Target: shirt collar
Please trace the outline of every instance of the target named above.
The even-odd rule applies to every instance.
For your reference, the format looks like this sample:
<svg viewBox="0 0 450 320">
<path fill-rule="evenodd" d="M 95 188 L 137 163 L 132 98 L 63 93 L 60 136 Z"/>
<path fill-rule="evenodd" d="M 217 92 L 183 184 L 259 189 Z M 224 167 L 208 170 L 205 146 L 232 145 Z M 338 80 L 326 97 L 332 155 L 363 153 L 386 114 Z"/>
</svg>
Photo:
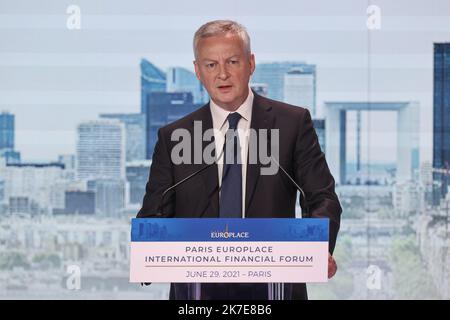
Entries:
<svg viewBox="0 0 450 320">
<path fill-rule="evenodd" d="M 228 116 L 231 112 L 224 109 L 219 106 L 210 98 L 210 109 L 212 114 L 213 122 L 213 128 L 221 129 L 225 122 Z M 251 116 L 254 95 L 249 86 L 249 93 L 246 99 L 240 107 L 234 112 L 239 112 L 240 116 L 248 122 Z"/>
</svg>

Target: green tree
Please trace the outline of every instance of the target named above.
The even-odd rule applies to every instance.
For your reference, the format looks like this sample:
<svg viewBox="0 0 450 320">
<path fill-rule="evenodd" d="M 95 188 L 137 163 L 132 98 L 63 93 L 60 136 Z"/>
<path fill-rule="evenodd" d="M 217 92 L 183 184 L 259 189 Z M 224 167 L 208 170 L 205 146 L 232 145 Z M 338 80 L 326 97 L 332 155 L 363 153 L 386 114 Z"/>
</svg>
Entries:
<svg viewBox="0 0 450 320">
<path fill-rule="evenodd" d="M 9 252 L 5 253 L 1 253 L 0 256 L 0 269 L 5 270 L 9 270 L 15 267 L 22 267 L 26 269 L 28 269 L 30 266 L 26 256 L 22 253 L 18 252 Z"/>
</svg>

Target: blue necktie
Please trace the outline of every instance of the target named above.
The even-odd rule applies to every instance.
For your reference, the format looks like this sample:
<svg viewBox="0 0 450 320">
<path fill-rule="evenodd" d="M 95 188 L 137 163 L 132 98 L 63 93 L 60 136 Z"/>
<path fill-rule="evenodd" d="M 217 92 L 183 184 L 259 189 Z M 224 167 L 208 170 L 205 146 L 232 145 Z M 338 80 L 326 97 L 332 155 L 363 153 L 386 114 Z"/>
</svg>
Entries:
<svg viewBox="0 0 450 320">
<path fill-rule="evenodd" d="M 240 152 L 239 138 L 237 134 L 237 125 L 241 117 L 239 113 L 235 112 L 229 114 L 227 119 L 229 124 L 229 128 L 226 135 L 225 144 L 224 161 L 222 179 L 220 198 L 219 215 L 222 218 L 242 218 L 242 168 Z"/>
</svg>

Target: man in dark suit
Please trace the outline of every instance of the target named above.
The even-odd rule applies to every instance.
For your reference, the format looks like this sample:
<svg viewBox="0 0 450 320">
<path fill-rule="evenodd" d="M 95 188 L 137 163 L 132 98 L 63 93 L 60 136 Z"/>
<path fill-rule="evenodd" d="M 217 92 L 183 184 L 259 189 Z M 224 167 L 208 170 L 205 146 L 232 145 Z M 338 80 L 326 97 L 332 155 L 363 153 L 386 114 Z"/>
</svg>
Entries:
<svg viewBox="0 0 450 320">
<path fill-rule="evenodd" d="M 334 190 L 335 183 L 319 145 L 309 111 L 303 108 L 271 100 L 261 96 L 249 89 L 250 78 L 255 68 L 255 59 L 250 49 L 250 39 L 244 27 L 234 21 L 218 20 L 203 25 L 196 33 L 194 38 L 195 68 L 196 74 L 212 98 L 209 103 L 187 116 L 160 129 L 142 207 L 137 217 L 150 217 L 161 211 L 167 217 L 193 217 L 294 218 L 297 190 L 289 175 L 304 192 L 306 197 L 301 201 L 303 216 L 330 219 L 329 252 L 329 278 L 335 274 L 337 267 L 332 255 L 335 245 L 340 223 L 341 207 Z M 269 285 L 264 283 L 236 284 L 205 283 L 197 286 L 197 298 L 206 299 L 273 299 L 273 291 L 278 291 L 277 296 L 286 299 L 307 299 L 306 284 L 295 284 Z M 277 161 L 287 174 L 277 170 L 274 174 L 260 174 L 265 166 L 259 161 L 249 162 L 249 151 L 254 145 L 261 146 L 261 137 L 245 135 L 251 130 L 278 130 L 277 141 L 268 137 L 267 145 L 278 144 Z M 173 134 L 181 129 L 195 139 L 196 124 L 201 124 L 201 133 L 215 128 L 212 142 L 202 140 L 200 150 L 195 148 L 195 141 L 189 141 L 193 151 L 202 154 L 201 161 L 180 163 L 174 160 L 174 149 L 179 141 L 174 141 Z M 163 191 L 207 165 L 202 153 L 210 143 L 215 144 L 215 156 L 223 155 L 223 161 L 214 163 L 185 183 L 180 185 L 163 197 Z M 193 284 L 171 283 L 170 299 L 191 299 Z M 224 134 L 232 129 L 240 132 L 234 136 L 224 138 Z M 231 161 L 225 156 L 233 149 L 231 159 L 240 161 Z"/>
</svg>

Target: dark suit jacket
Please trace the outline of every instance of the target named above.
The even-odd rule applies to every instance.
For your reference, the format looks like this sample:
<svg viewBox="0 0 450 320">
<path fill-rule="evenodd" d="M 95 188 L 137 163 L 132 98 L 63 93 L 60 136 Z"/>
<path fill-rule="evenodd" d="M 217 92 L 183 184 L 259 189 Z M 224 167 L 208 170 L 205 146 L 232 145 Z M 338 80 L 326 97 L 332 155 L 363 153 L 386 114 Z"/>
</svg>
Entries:
<svg viewBox="0 0 450 320">
<path fill-rule="evenodd" d="M 308 212 L 302 216 L 326 218 L 330 218 L 329 251 L 333 253 L 340 224 L 341 207 L 334 190 L 335 183 L 327 165 L 324 154 L 321 150 L 309 111 L 306 109 L 271 100 L 254 93 L 252 112 L 251 129 L 279 129 L 279 163 L 291 175 L 306 194 L 306 201 L 301 201 L 302 211 L 305 212 L 307 202 Z M 147 217 L 154 216 L 161 202 L 162 191 L 206 165 L 204 164 L 188 164 L 174 165 L 171 161 L 171 150 L 179 141 L 171 141 L 171 133 L 178 128 L 183 128 L 194 134 L 194 121 L 202 121 L 202 131 L 212 128 L 212 119 L 209 103 L 181 119 L 161 128 L 158 133 L 158 141 L 155 148 L 143 205 L 136 217 Z M 280 169 L 276 175 L 259 175 L 262 164 L 247 164 L 245 218 L 294 218 L 297 189 Z M 175 217 L 219 217 L 218 168 L 214 164 L 187 182 L 181 185 L 165 197 L 163 208 L 165 214 Z M 268 297 L 261 296 L 261 292 L 267 292 L 266 284 L 251 284 L 252 291 L 241 291 L 243 287 L 236 284 L 228 284 L 228 289 L 217 290 L 214 284 L 202 285 L 202 298 L 235 299 L 241 297 L 263 299 Z M 306 287 L 304 284 L 288 284 L 286 295 L 293 299 L 307 299 Z M 170 299 L 187 299 L 187 284 L 171 284 Z M 203 142 L 203 149 L 211 142 Z"/>
</svg>

